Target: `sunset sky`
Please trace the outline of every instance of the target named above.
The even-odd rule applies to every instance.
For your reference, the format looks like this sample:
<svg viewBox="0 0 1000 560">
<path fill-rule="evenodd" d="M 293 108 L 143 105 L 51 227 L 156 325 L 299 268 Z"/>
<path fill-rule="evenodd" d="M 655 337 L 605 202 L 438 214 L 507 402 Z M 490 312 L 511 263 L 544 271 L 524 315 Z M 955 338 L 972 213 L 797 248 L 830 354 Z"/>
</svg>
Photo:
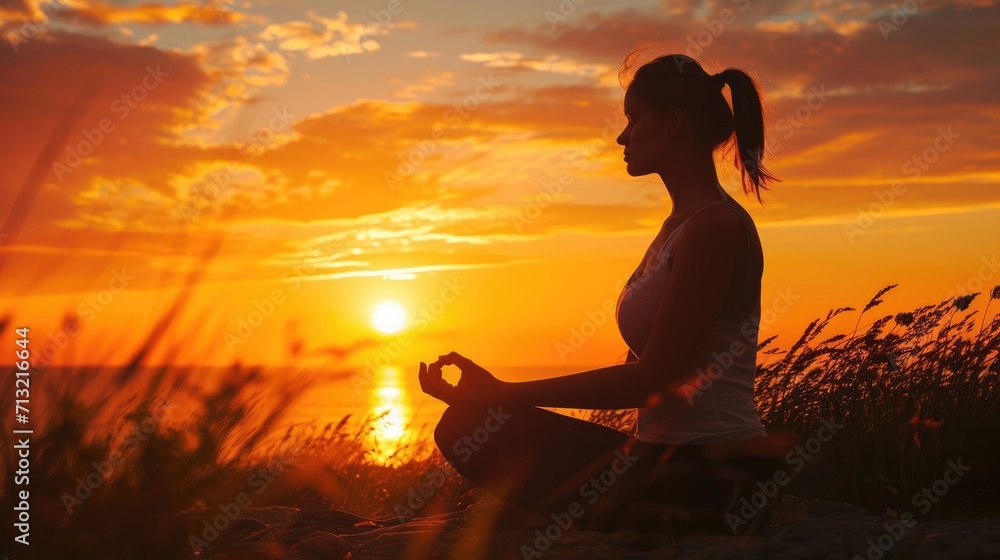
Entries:
<svg viewBox="0 0 1000 560">
<path fill-rule="evenodd" d="M 188 302 L 148 362 L 290 364 L 290 348 L 300 341 L 300 363 L 347 356 L 358 367 L 380 356 L 407 371 L 454 349 L 485 366 L 601 366 L 619 362 L 626 349 L 612 317 L 604 314 L 670 211 L 670 200 L 658 176 L 629 177 L 616 138 L 623 126 L 618 66 L 639 41 L 657 41 L 657 54 L 684 53 L 697 59 L 712 74 L 730 66 L 748 72 L 762 87 L 771 148 L 764 163 L 782 181 L 763 193 L 764 205 L 742 193 L 731 155 L 719 158 L 720 181 L 755 218 L 766 256 L 761 309 L 775 311 L 760 333 L 788 346 L 810 321 L 839 306 L 862 308 L 881 287 L 900 284 L 861 325 L 881 316 L 1000 285 L 1000 40 L 1000 7 L 991 0 L 909 2 L 915 13 L 900 12 L 890 3 L 731 1 L 706 2 L 532 1 L 178 2 L 0 0 L 0 175 L 2 308 L 32 330 L 36 352 L 60 337 L 68 312 L 81 327 L 51 363 L 124 363 L 173 303 L 192 268 L 201 274 Z M 372 313 L 382 301 L 397 301 L 406 319 L 401 336 L 376 331 Z M 856 312 L 833 323 L 834 331 L 853 329 Z M 207 264 L 200 258 L 218 238 L 222 245 Z M 379 320 L 394 322 L 391 307 Z"/>
</svg>

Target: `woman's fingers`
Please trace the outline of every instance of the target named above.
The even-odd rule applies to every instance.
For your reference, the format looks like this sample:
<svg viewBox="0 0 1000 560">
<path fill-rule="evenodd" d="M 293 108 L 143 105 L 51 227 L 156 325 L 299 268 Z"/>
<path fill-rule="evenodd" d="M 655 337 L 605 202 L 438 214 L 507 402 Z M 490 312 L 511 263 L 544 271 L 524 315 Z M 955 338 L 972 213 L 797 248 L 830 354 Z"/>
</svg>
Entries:
<svg viewBox="0 0 1000 560">
<path fill-rule="evenodd" d="M 418 376 L 421 388 L 426 393 L 435 396 L 436 383 L 434 377 L 432 376 L 431 369 L 424 362 L 420 362 L 420 368 Z"/>
<path fill-rule="evenodd" d="M 427 365 L 423 362 L 420 362 L 418 377 L 419 383 L 422 391 L 429 394 L 429 388 L 430 388 Z"/>
<path fill-rule="evenodd" d="M 428 374 L 430 378 L 437 379 L 443 379 L 442 366 L 444 365 L 440 360 L 431 363 L 428 367 Z"/>
<path fill-rule="evenodd" d="M 456 365 L 461 369 L 471 367 L 475 367 L 475 364 L 469 359 L 461 355 L 454 351 L 453 351 L 445 355 L 440 356 L 438 361 L 445 365 Z"/>
<path fill-rule="evenodd" d="M 452 394 L 455 388 L 444 379 L 441 370 L 441 365 L 435 362 L 429 366 L 421 361 L 418 377 L 422 391 L 429 395 L 446 402 L 450 402 Z"/>
</svg>

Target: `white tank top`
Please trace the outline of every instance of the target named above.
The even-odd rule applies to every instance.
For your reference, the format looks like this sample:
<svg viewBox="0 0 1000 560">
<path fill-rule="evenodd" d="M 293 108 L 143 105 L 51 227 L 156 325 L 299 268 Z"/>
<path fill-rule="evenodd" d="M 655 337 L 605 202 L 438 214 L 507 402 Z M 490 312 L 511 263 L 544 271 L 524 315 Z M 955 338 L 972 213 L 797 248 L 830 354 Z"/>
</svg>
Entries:
<svg viewBox="0 0 1000 560">
<path fill-rule="evenodd" d="M 753 263 L 754 254 L 750 249 L 751 232 L 747 222 L 753 222 L 744 209 L 730 202 L 724 190 L 718 185 L 720 192 L 727 198 L 708 205 L 722 204 L 734 210 L 742 218 L 748 239 L 748 265 L 742 294 L 748 289 L 756 292 L 754 309 L 741 321 L 734 323 L 720 318 L 696 364 L 697 381 L 688 383 L 679 395 L 666 395 L 655 407 L 638 409 L 636 439 L 644 442 L 724 445 L 766 435 L 754 403 L 754 380 L 760 316 L 760 277 L 751 278 L 749 263 Z M 644 259 L 625 286 L 618 300 L 616 319 L 623 338 L 635 356 L 641 356 L 663 296 L 670 271 L 672 249 L 678 235 L 689 218 L 664 239 L 664 227 L 648 249 Z"/>
</svg>

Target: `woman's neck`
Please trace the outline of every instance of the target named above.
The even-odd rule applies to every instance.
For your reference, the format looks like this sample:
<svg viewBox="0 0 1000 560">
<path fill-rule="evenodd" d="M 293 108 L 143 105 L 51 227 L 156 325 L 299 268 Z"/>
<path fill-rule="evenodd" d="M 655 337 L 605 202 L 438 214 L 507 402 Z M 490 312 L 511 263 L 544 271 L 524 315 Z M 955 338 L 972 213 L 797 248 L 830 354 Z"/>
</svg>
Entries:
<svg viewBox="0 0 1000 560">
<path fill-rule="evenodd" d="M 671 195 L 672 205 L 671 213 L 668 219 L 683 220 L 699 211 L 707 205 L 716 202 L 729 202 L 733 199 L 725 191 L 716 180 L 712 187 L 704 188 L 696 193 L 692 193 L 688 196 L 677 196 Z"/>
</svg>

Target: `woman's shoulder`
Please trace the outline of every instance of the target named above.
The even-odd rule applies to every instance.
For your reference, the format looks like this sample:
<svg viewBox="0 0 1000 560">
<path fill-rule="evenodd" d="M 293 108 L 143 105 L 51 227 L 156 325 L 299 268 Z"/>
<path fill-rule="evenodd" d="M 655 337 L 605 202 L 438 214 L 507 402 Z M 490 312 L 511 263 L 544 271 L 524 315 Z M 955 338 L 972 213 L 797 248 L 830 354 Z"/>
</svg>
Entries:
<svg viewBox="0 0 1000 560">
<path fill-rule="evenodd" d="M 744 237 L 744 232 L 748 230 L 746 211 L 721 201 L 719 203 L 706 205 L 685 221 L 680 237 L 708 240 L 718 240 L 731 239 L 735 236 Z"/>
</svg>

